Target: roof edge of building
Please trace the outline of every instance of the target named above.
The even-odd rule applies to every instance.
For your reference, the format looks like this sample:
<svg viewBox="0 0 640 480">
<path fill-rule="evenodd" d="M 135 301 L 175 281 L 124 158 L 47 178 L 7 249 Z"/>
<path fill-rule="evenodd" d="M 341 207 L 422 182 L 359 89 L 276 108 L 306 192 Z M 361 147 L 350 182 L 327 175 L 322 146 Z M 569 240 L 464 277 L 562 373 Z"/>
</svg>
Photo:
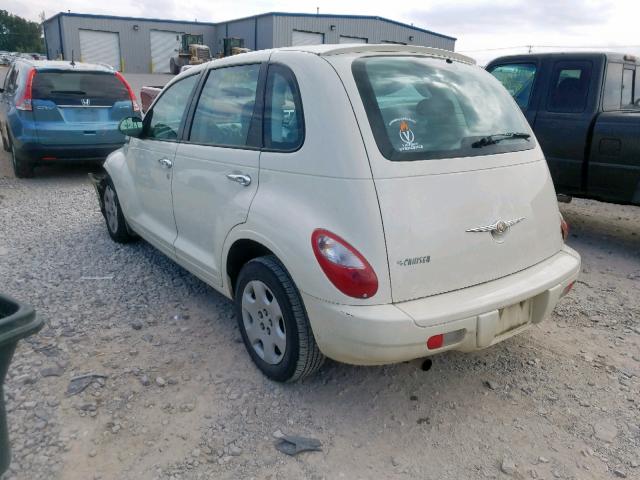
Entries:
<svg viewBox="0 0 640 480">
<path fill-rule="evenodd" d="M 60 12 L 45 20 L 43 23 L 47 23 L 61 16 L 103 19 L 126 20 L 146 21 L 150 22 L 203 25 L 215 26 L 240 21 L 269 16 L 309 17 L 330 18 L 359 19 L 377 20 L 386 22 L 397 25 L 417 31 L 429 34 L 450 40 L 457 41 L 457 38 L 432 31 L 401 22 L 378 16 L 338 14 L 319 14 L 305 13 L 283 12 L 270 12 L 218 22 L 204 22 L 184 20 L 163 19 L 113 15 L 91 14 L 68 12 Z"/>
</svg>

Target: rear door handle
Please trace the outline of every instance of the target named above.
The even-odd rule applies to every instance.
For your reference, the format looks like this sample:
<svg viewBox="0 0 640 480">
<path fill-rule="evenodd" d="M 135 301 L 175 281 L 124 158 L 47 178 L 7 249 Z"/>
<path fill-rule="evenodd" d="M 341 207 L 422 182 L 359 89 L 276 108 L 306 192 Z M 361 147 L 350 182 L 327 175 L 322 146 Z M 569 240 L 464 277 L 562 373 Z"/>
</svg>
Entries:
<svg viewBox="0 0 640 480">
<path fill-rule="evenodd" d="M 165 168 L 169 169 L 172 168 L 173 164 L 174 163 L 170 160 L 166 158 L 160 158 L 159 160 L 158 158 L 158 163 Z"/>
<path fill-rule="evenodd" d="M 228 174 L 227 177 L 229 180 L 234 181 L 244 186 L 249 186 L 251 183 L 251 177 L 247 175 L 241 174 Z"/>
</svg>

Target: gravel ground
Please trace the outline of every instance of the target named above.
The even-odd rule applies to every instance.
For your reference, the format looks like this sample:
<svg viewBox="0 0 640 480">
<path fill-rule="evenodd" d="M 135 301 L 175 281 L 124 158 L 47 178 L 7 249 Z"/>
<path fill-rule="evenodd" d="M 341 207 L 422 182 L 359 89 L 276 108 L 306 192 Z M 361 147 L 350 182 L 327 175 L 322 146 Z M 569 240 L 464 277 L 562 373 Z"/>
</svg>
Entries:
<svg viewBox="0 0 640 480">
<path fill-rule="evenodd" d="M 247 478 L 372 479 L 482 479 L 486 478 L 579 479 L 640 478 L 640 208 L 579 200 L 560 207 L 573 228 L 569 243 L 583 254 L 583 272 L 573 292 L 561 303 L 550 320 L 509 341 L 475 354 L 448 353 L 434 357 L 431 369 L 422 371 L 420 361 L 381 367 L 355 367 L 328 362 L 316 376 L 295 385 L 270 383 L 254 368 L 242 345 L 231 303 L 144 242 L 121 246 L 110 241 L 84 166 L 46 167 L 34 179 L 18 180 L 11 176 L 8 155 L 0 156 L 0 275 L 2 291 L 33 305 L 47 323 L 41 334 L 20 343 L 5 385 L 14 459 L 7 480 L 66 479 L 243 479 Z M 318 438 L 323 450 L 288 458 L 274 448 L 274 438 L 283 432 Z M 90 373 L 99 375 L 82 393 L 68 395 L 71 378 Z"/>
</svg>

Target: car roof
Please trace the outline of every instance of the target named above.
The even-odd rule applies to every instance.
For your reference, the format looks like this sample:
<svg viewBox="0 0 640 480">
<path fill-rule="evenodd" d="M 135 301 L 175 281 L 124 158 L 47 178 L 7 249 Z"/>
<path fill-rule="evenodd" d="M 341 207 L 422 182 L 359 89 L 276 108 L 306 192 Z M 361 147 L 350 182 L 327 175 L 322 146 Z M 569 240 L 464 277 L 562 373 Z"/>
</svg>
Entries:
<svg viewBox="0 0 640 480">
<path fill-rule="evenodd" d="M 452 51 L 428 47 L 413 45 L 387 44 L 323 44 L 319 45 L 298 46 L 278 48 L 274 50 L 283 51 L 300 51 L 312 53 L 321 56 L 328 56 L 346 54 L 389 53 L 397 53 L 401 54 L 414 53 L 422 55 L 449 58 L 463 63 L 476 64 L 475 60 L 471 58 Z"/>
<path fill-rule="evenodd" d="M 26 64 L 27 64 L 39 70 L 71 71 L 89 71 L 96 72 L 115 73 L 114 67 L 104 64 L 97 64 L 78 62 L 73 63 L 69 61 L 36 60 L 22 59 L 16 60 Z"/>
<path fill-rule="evenodd" d="M 497 61 L 502 62 L 509 62 L 542 59 L 566 59 L 588 60 L 598 58 L 606 58 L 610 61 L 640 64 L 640 59 L 634 55 L 617 52 L 592 51 L 582 52 L 572 52 L 567 51 L 563 52 L 552 52 L 510 55 L 495 58 L 488 64 L 492 64 Z"/>
</svg>

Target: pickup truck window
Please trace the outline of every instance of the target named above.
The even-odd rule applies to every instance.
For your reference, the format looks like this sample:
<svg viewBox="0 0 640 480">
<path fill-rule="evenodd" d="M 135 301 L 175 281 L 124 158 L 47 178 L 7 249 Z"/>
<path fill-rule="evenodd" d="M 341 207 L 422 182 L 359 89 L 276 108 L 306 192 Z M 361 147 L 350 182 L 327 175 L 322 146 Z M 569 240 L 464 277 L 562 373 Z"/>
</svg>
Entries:
<svg viewBox="0 0 640 480">
<path fill-rule="evenodd" d="M 536 64 L 523 63 L 525 64 L 514 64 L 498 65 L 489 72 L 496 77 L 505 87 L 514 98 L 520 107 L 524 110 L 528 109 L 533 84 L 535 79 L 536 71 Z"/>
<path fill-rule="evenodd" d="M 477 67 L 460 63 L 425 57 L 374 56 L 355 60 L 351 67 L 378 147 L 383 156 L 392 161 L 407 161 L 478 156 L 524 150 L 534 148 L 534 140 L 530 138 L 530 130 L 524 117 L 502 85 L 488 73 Z"/>
<path fill-rule="evenodd" d="M 591 62 L 558 62 L 553 71 L 551 79 L 551 86 L 548 99 L 547 110 L 552 112 L 575 113 L 583 112 L 586 107 L 591 76 Z"/>
<path fill-rule="evenodd" d="M 621 103 L 624 108 L 633 104 L 633 90 L 634 70 L 632 69 L 625 68 L 623 72 L 622 95 L 622 101 Z"/>
<path fill-rule="evenodd" d="M 604 87 L 603 102 L 603 110 L 605 111 L 618 110 L 621 108 L 622 88 L 623 65 L 619 63 L 609 63 L 607 67 L 607 74 Z"/>
</svg>

